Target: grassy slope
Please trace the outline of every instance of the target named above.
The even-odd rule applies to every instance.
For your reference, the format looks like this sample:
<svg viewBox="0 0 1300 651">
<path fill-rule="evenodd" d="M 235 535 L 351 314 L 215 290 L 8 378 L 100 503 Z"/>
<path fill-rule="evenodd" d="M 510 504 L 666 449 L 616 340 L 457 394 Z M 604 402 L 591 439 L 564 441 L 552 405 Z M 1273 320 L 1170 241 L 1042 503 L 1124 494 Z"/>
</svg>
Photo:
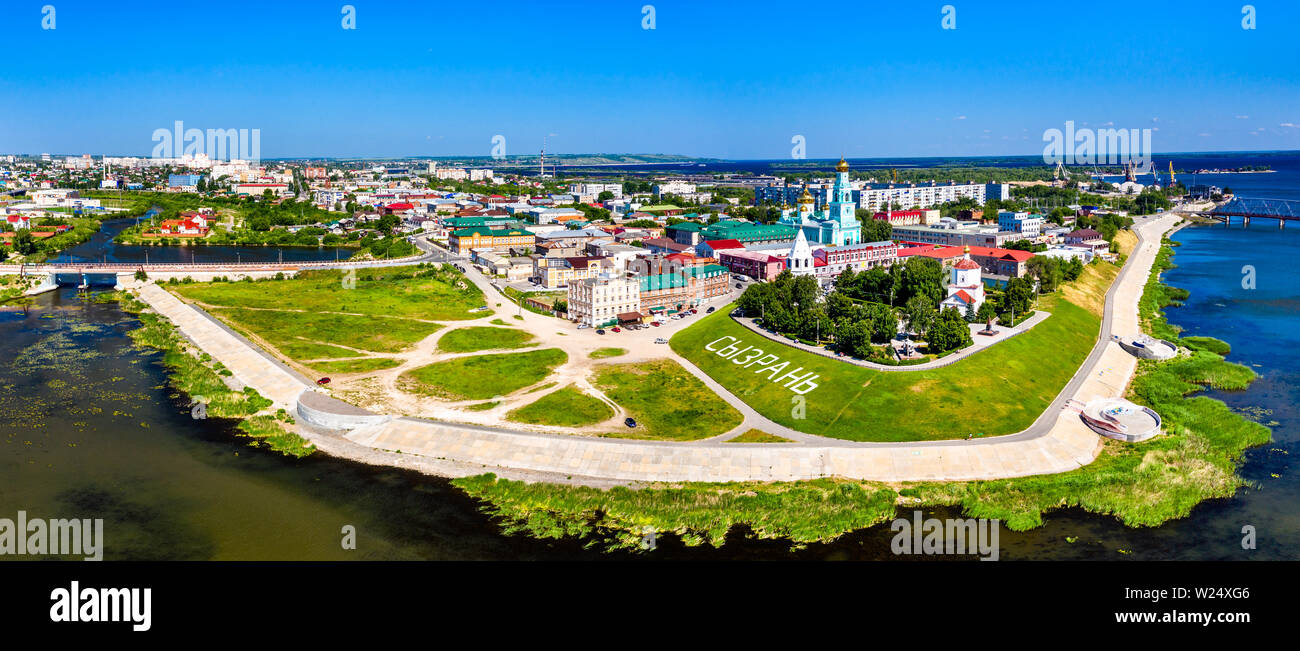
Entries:
<svg viewBox="0 0 1300 651">
<path fill-rule="evenodd" d="M 553 369 L 567 360 L 567 355 L 559 349 L 543 349 L 534 351 L 472 356 L 449 360 L 417 368 L 402 375 L 400 385 L 405 390 L 452 400 L 484 399 L 511 393 L 545 379 Z"/>
<path fill-rule="evenodd" d="M 456 353 L 500 349 L 516 349 L 537 345 L 531 342 L 534 338 L 530 333 L 515 329 L 492 327 L 468 327 L 453 330 L 442 336 L 438 341 L 438 348 L 443 351 Z"/>
<path fill-rule="evenodd" d="M 363 373 L 396 367 L 400 362 L 396 359 L 384 357 L 373 357 L 371 358 L 361 358 L 335 361 L 319 362 L 314 362 L 309 365 L 313 368 L 324 373 Z"/>
<path fill-rule="evenodd" d="M 270 310 L 254 310 L 237 308 L 225 309 L 214 309 L 209 312 L 240 329 L 253 333 L 295 360 L 335 357 L 354 357 L 358 353 L 327 344 L 332 343 L 373 352 L 398 352 L 407 348 L 441 328 L 438 324 L 406 319 L 323 313 L 286 312 Z"/>
<path fill-rule="evenodd" d="M 355 269 L 355 288 L 345 288 L 343 273 L 337 270 L 305 271 L 295 278 L 252 282 L 229 282 L 182 284 L 169 287 L 184 297 L 212 305 L 277 309 L 297 309 L 312 312 L 345 312 L 359 314 L 433 320 L 459 320 L 486 317 L 489 312 L 468 312 L 484 303 L 482 292 L 457 272 L 415 267 Z"/>
<path fill-rule="evenodd" d="M 571 427 L 577 427 L 594 424 L 609 419 L 614 415 L 612 409 L 602 401 L 581 391 L 575 387 L 569 386 L 550 393 L 523 407 L 514 410 L 507 414 L 507 419 L 516 422 Z"/>
<path fill-rule="evenodd" d="M 750 429 L 741 435 L 727 440 L 726 443 L 778 443 L 791 442 L 791 440 L 783 437 L 772 434 L 756 429 Z"/>
<path fill-rule="evenodd" d="M 904 441 L 964 438 L 969 434 L 1011 434 L 1029 426 L 1074 374 L 1095 343 L 1101 317 L 1057 295 L 1044 296 L 1040 307 L 1053 315 L 1029 331 L 952 365 L 928 371 L 882 372 L 823 357 L 772 342 L 734 322 L 724 310 L 718 310 L 672 338 L 671 346 L 769 419 L 804 432 L 858 441 Z M 754 345 L 819 375 L 817 388 L 806 394 L 806 419 L 796 420 L 792 415 L 792 391 L 703 349 L 706 345 L 726 335 L 741 339 L 740 347 Z M 1118 270 L 1111 264 L 1092 265 L 1076 286 L 1103 293 Z"/>
<path fill-rule="evenodd" d="M 593 383 L 637 420 L 638 428 L 625 429 L 609 434 L 616 437 L 664 440 L 693 440 L 721 434 L 739 425 L 743 419 L 740 413 L 706 387 L 703 383 L 671 359 L 636 364 L 604 365 L 596 369 Z"/>
</svg>

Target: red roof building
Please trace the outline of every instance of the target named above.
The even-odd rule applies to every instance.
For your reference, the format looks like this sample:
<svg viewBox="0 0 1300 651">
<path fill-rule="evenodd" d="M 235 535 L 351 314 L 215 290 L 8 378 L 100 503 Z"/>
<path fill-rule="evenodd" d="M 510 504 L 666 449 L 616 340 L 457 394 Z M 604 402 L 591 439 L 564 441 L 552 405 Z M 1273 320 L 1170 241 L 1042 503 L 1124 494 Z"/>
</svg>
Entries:
<svg viewBox="0 0 1300 651">
<path fill-rule="evenodd" d="M 1021 277 L 1025 272 L 1025 263 L 1035 255 L 1031 252 L 1012 249 L 970 246 L 970 258 L 987 274 L 1009 277 Z M 943 246 L 926 245 L 898 250 L 898 258 L 903 259 L 916 255 L 937 259 L 944 264 L 955 266 L 963 256 L 966 247 L 958 246 Z"/>
</svg>

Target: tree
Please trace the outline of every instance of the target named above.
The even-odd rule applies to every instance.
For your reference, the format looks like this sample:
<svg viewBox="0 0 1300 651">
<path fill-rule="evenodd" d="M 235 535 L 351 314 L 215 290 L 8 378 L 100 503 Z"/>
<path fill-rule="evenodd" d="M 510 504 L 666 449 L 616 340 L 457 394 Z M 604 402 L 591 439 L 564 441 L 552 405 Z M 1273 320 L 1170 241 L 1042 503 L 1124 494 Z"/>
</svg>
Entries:
<svg viewBox="0 0 1300 651">
<path fill-rule="evenodd" d="M 897 315 L 893 309 L 882 304 L 874 303 L 865 307 L 864 312 L 865 317 L 861 322 L 867 325 L 872 340 L 878 342 L 886 342 L 892 339 L 897 333 L 899 324 Z"/>
<path fill-rule="evenodd" d="M 926 337 L 931 352 L 944 352 L 966 347 L 973 343 L 968 325 L 965 319 L 957 309 L 949 307 L 941 312 Z"/>
<path fill-rule="evenodd" d="M 21 255 L 29 255 L 35 253 L 37 249 L 37 244 L 28 229 L 19 229 L 15 234 L 13 238 L 13 246 L 15 251 Z"/>
<path fill-rule="evenodd" d="M 836 350 L 845 354 L 860 357 L 870 357 L 870 347 L 871 333 L 865 321 L 846 321 L 838 326 L 835 331 Z"/>
<path fill-rule="evenodd" d="M 1004 307 L 1018 313 L 1023 314 L 1029 311 L 1034 295 L 1033 288 L 1029 281 L 1022 277 L 1009 279 L 1004 294 Z"/>
<path fill-rule="evenodd" d="M 607 190 L 600 192 L 597 196 L 597 200 L 603 202 L 614 198 L 613 192 Z"/>
<path fill-rule="evenodd" d="M 903 313 L 908 325 L 908 330 L 918 335 L 923 335 L 930 327 L 934 320 L 935 312 L 935 304 L 926 297 L 922 296 L 914 296 L 908 300 L 903 309 Z"/>
<path fill-rule="evenodd" d="M 1035 256 L 1026 262 L 1027 273 L 1038 279 L 1040 291 L 1045 292 L 1055 291 L 1065 276 L 1061 259 L 1042 256 Z"/>
<path fill-rule="evenodd" d="M 935 259 L 918 255 L 910 257 L 902 267 L 900 282 L 896 288 L 897 300 L 906 304 L 911 298 L 919 296 L 928 299 L 931 306 L 938 304 L 943 294 L 943 271 L 941 263 Z"/>
<path fill-rule="evenodd" d="M 860 210 L 858 218 L 862 223 L 861 232 L 861 242 L 874 242 L 888 240 L 892 238 L 892 226 L 887 220 L 877 220 L 873 218 L 869 211 L 864 210 Z M 861 213 L 866 213 L 865 216 Z"/>
<path fill-rule="evenodd" d="M 977 322 L 986 322 L 996 317 L 996 310 L 994 304 L 990 301 L 986 300 L 980 304 L 980 306 L 976 313 Z"/>
<path fill-rule="evenodd" d="M 841 291 L 834 291 L 827 297 L 825 309 L 829 317 L 834 321 L 839 322 L 847 319 L 853 315 L 858 307 L 856 303 Z"/>
</svg>

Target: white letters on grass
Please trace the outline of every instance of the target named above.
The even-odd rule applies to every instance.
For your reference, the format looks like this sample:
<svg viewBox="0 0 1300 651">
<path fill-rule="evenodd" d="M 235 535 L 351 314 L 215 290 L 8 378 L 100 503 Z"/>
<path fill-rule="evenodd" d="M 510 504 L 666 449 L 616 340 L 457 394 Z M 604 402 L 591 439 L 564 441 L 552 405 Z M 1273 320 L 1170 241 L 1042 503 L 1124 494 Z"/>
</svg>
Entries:
<svg viewBox="0 0 1300 651">
<path fill-rule="evenodd" d="M 805 372 L 801 366 L 787 372 L 790 362 L 780 360 L 779 356 L 751 346 L 740 347 L 740 342 L 736 337 L 724 336 L 706 345 L 705 349 L 718 355 L 745 369 L 754 368 L 753 373 L 767 376 L 770 381 L 781 384 L 793 392 L 800 395 L 806 394 L 819 386 L 815 381 L 819 376 L 810 371 Z M 725 346 L 720 345 L 728 341 Z"/>
</svg>

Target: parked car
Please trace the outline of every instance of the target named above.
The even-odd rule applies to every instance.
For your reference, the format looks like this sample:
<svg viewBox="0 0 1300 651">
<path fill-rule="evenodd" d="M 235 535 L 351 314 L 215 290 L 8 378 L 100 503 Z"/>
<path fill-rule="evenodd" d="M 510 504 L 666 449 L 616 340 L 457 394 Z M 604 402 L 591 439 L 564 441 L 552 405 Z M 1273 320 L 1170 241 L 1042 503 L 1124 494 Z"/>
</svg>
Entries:
<svg viewBox="0 0 1300 651">
<path fill-rule="evenodd" d="M 615 333 L 619 333 L 622 331 L 619 326 L 618 328 L 617 326 L 611 329 Z"/>
<path fill-rule="evenodd" d="M 737 289 L 741 289 L 742 288 L 742 284 L 738 283 L 737 282 L 735 286 Z"/>
<path fill-rule="evenodd" d="M 658 321 L 654 321 L 650 324 L 654 327 L 660 327 L 661 323 Z"/>
<path fill-rule="evenodd" d="M 633 418 L 627 417 L 624 422 L 627 427 L 631 428 L 635 428 L 637 425 L 636 421 Z"/>
<path fill-rule="evenodd" d="M 596 332 L 596 334 L 600 335 L 604 335 L 605 334 L 605 330 L 603 329 L 597 329 Z"/>
<path fill-rule="evenodd" d="M 655 341 L 656 344 L 667 344 L 669 340 L 662 338 L 656 338 Z"/>
<path fill-rule="evenodd" d="M 324 385 L 329 384 L 331 380 L 330 379 L 329 377 L 322 377 L 315 382 L 319 385 Z"/>
<path fill-rule="evenodd" d="M 577 329 L 584 329 L 592 327 L 587 323 L 582 323 L 578 324 Z"/>
<path fill-rule="evenodd" d="M 715 308 L 715 307 L 710 306 L 706 311 L 706 314 L 714 312 Z"/>
<path fill-rule="evenodd" d="M 689 312 L 693 315 L 698 313 L 698 311 L 696 308 L 692 308 Z"/>
</svg>

